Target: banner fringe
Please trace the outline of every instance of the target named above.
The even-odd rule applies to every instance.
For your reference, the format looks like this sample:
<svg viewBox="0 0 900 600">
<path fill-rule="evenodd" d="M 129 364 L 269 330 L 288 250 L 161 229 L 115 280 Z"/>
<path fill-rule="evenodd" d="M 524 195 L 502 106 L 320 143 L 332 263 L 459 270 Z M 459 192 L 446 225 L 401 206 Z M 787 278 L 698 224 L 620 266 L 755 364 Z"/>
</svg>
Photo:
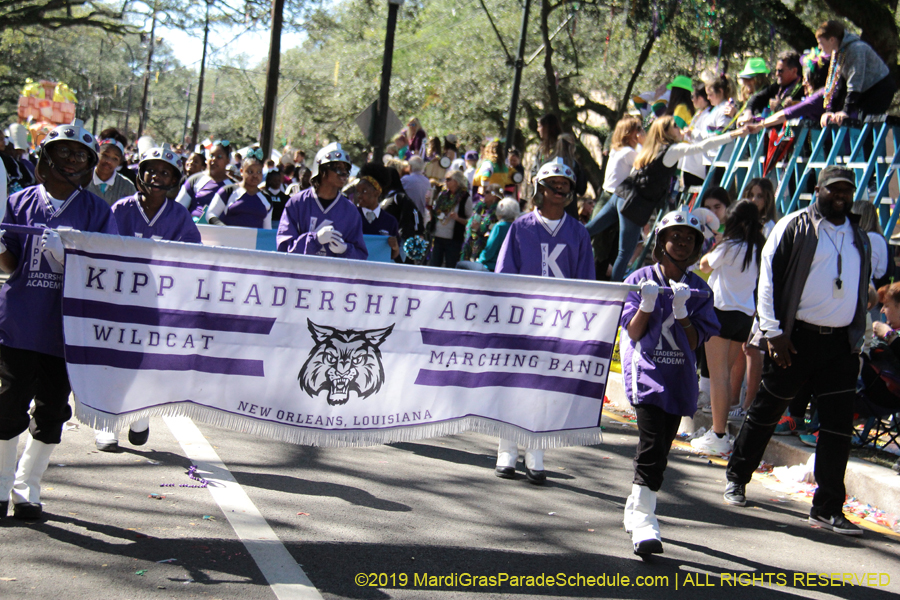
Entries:
<svg viewBox="0 0 900 600">
<path fill-rule="evenodd" d="M 448 436 L 470 431 L 512 440 L 524 447 L 535 449 L 548 449 L 573 446 L 602 444 L 602 433 L 599 427 L 546 433 L 533 433 L 512 425 L 480 417 L 467 417 L 446 421 L 399 427 L 349 430 L 322 430 L 263 421 L 256 418 L 232 414 L 192 403 L 173 403 L 113 416 L 75 402 L 75 417 L 90 428 L 118 431 L 145 417 L 168 416 L 184 416 L 208 425 L 299 445 L 325 447 L 364 447 Z"/>
</svg>

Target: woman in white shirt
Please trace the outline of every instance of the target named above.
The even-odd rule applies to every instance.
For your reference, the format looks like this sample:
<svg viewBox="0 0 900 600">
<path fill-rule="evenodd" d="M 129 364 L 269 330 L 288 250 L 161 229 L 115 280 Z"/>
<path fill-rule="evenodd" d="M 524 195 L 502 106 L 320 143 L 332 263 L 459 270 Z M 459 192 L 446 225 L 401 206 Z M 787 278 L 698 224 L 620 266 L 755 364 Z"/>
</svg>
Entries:
<svg viewBox="0 0 900 600">
<path fill-rule="evenodd" d="M 752 201 L 756 206 L 760 214 L 760 220 L 763 226 L 763 234 L 767 238 L 775 226 L 776 220 L 775 193 L 774 185 L 771 180 L 764 178 L 754 178 L 746 185 L 742 199 L 746 199 Z"/>
<path fill-rule="evenodd" d="M 708 129 L 712 117 L 713 107 L 709 102 L 706 91 L 704 87 L 695 87 L 692 96 L 692 101 L 696 111 L 687 130 L 684 131 L 686 141 L 693 142 L 698 142 L 712 135 Z M 702 186 L 705 180 L 707 168 L 702 155 L 696 154 L 684 157 L 679 165 L 682 171 L 683 182 L 685 189 L 695 186 Z"/>
<path fill-rule="evenodd" d="M 732 441 L 726 430 L 732 404 L 740 401 L 740 382 L 731 382 L 732 368 L 741 357 L 743 343 L 749 338 L 756 306 L 755 297 L 762 248 L 765 242 L 759 217 L 759 212 L 754 203 L 742 200 L 729 208 L 722 241 L 708 254 L 701 259 L 700 269 L 710 274 L 709 283 L 713 291 L 715 312 L 721 327 L 719 334 L 710 338 L 705 345 L 711 383 L 712 427 L 705 435 L 690 442 L 694 448 L 710 454 L 726 454 L 731 451 Z"/>
</svg>

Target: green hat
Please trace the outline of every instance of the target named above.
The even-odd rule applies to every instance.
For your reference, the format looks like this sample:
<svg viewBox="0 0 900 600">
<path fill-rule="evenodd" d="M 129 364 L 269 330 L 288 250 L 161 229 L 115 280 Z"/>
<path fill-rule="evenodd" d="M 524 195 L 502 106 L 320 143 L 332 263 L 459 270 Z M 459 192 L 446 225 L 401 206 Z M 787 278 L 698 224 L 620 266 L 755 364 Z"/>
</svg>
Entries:
<svg viewBox="0 0 900 600">
<path fill-rule="evenodd" d="M 671 83 L 667 85 L 667 89 L 671 90 L 673 88 L 681 88 L 693 93 L 693 87 L 691 78 L 686 76 L 681 75 L 675 77 Z"/>
<path fill-rule="evenodd" d="M 772 71 L 766 66 L 764 59 L 760 58 L 750 58 L 747 62 L 743 70 L 738 74 L 738 78 L 743 78 L 748 79 L 760 74 L 768 74 Z"/>
</svg>

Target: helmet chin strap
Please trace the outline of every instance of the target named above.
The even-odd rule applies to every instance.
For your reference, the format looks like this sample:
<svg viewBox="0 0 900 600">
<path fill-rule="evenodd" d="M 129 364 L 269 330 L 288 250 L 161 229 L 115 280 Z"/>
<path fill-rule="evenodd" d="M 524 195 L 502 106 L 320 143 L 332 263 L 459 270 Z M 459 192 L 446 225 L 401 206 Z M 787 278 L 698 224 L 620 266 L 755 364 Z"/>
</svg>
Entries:
<svg viewBox="0 0 900 600">
<path fill-rule="evenodd" d="M 81 179 L 93 169 L 93 165 L 74 173 L 70 175 L 57 166 L 50 156 L 48 151 L 46 158 L 49 167 L 55 171 L 60 175 L 71 185 L 77 189 L 82 191 L 83 187 L 81 183 L 80 184 Z"/>
<path fill-rule="evenodd" d="M 663 256 L 669 259 L 669 260 L 675 267 L 681 271 L 683 277 L 687 272 L 687 267 L 691 265 L 683 267 L 678 263 L 686 263 L 687 259 L 683 261 L 678 261 L 673 257 L 666 251 L 665 247 L 661 248 Z"/>
</svg>

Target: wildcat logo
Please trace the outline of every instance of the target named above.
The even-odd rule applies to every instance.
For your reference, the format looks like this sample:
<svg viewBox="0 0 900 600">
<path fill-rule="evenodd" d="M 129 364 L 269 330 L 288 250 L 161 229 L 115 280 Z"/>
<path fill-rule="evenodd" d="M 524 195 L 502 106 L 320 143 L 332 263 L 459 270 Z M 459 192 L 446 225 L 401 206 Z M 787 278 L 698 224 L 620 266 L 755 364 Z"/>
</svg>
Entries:
<svg viewBox="0 0 900 600">
<path fill-rule="evenodd" d="M 329 405 L 343 405 L 349 400 L 351 390 L 360 398 L 366 398 L 380 391 L 384 381 L 384 372 L 379 347 L 392 332 L 393 325 L 386 328 L 373 330 L 341 330 L 316 324 L 308 319 L 308 327 L 315 344 L 298 376 L 300 387 L 313 398 L 323 391 L 327 391 L 327 401 Z"/>
</svg>

